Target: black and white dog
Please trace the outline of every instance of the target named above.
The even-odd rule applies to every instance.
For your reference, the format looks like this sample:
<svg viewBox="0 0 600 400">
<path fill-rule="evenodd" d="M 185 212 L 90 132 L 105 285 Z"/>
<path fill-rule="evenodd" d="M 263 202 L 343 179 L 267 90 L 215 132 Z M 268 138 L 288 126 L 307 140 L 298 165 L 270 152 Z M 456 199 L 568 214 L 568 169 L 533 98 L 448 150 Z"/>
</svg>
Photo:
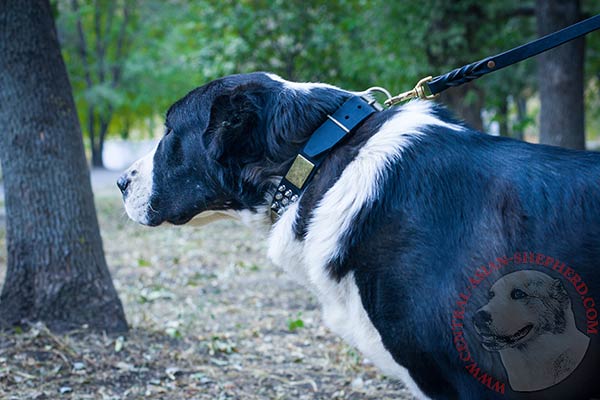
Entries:
<svg viewBox="0 0 600 400">
<path fill-rule="evenodd" d="M 118 181 L 129 217 L 143 225 L 180 224 L 227 215 L 270 228 L 268 257 L 315 292 L 322 305 L 324 320 L 328 327 L 360 350 L 386 374 L 403 380 L 417 398 L 476 399 L 512 397 L 541 398 L 586 398 L 597 393 L 598 360 L 596 300 L 600 299 L 600 164 L 600 154 L 537 145 L 486 135 L 469 129 L 432 102 L 416 101 L 373 114 L 329 154 L 299 200 L 287 208 L 274 224 L 269 217 L 269 207 L 278 183 L 312 133 L 354 93 L 325 84 L 293 83 L 266 72 L 225 77 L 195 89 L 168 109 L 165 134 L 154 152 L 132 165 Z M 586 359 L 574 373 L 548 391 L 521 394 L 503 383 L 508 380 L 496 353 L 483 349 L 471 322 L 493 282 L 506 273 L 520 269 L 525 257 L 528 269 L 538 269 L 562 281 L 571 299 L 578 329 L 591 339 Z M 519 294 L 507 292 L 516 301 L 540 302 L 525 284 Z M 527 346 L 527 338 L 519 335 L 519 346 Z"/>
</svg>

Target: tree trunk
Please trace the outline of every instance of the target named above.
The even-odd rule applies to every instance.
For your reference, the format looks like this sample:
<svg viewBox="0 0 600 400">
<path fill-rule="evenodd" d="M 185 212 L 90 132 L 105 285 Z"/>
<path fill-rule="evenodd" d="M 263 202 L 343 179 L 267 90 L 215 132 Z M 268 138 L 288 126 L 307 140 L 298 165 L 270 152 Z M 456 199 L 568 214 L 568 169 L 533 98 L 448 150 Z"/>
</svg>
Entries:
<svg viewBox="0 0 600 400">
<path fill-rule="evenodd" d="M 527 117 L 527 99 L 522 95 L 515 95 L 515 102 L 517 110 L 517 117 L 518 123 L 517 121 L 518 128 L 513 133 L 513 138 L 520 140 L 524 140 L 525 121 Z"/>
<path fill-rule="evenodd" d="M 501 104 L 498 110 L 499 135 L 507 137 L 510 136 L 509 127 L 508 97 L 502 97 Z"/>
<path fill-rule="evenodd" d="M 96 168 L 104 168 L 103 157 L 103 152 L 106 135 L 108 132 L 109 123 L 112 116 L 112 110 L 107 113 L 109 115 L 103 116 L 102 113 L 99 117 L 98 142 L 97 143 L 98 145 L 95 164 L 94 162 L 93 165 Z"/>
<path fill-rule="evenodd" d="M 584 64 L 584 54 L 585 42 L 583 37 L 540 55 L 538 59 L 538 71 L 539 93 L 541 102 L 540 123 L 540 142 L 547 144 L 579 149 L 585 149 L 583 88 Z M 581 20 L 580 0 L 537 0 L 535 9 L 538 35 L 545 35 Z"/>
<path fill-rule="evenodd" d="M 452 88 L 453 89 L 448 90 L 440 95 L 440 101 L 445 104 L 455 113 L 457 117 L 464 120 L 468 125 L 477 130 L 483 131 L 483 120 L 481 114 L 484 102 L 483 92 L 471 86 L 474 84 L 470 83 Z"/>
<path fill-rule="evenodd" d="M 89 141 L 91 152 L 91 166 L 95 168 L 104 168 L 102 154 L 100 139 L 97 135 L 96 122 L 96 114 L 93 106 L 88 106 L 87 120 Z"/>
<path fill-rule="evenodd" d="M 93 168 L 104 168 L 103 160 L 102 155 L 103 149 L 103 145 L 102 141 L 101 143 L 99 137 L 97 141 L 92 149 L 91 158 L 91 164 Z"/>
<path fill-rule="evenodd" d="M 125 317 L 105 262 L 79 123 L 65 66 L 60 51 L 50 6 L 48 0 L 0 0 L 0 127 L 0 158 L 4 175 L 6 209 L 7 273 L 0 297 L 0 324 L 4 326 L 19 324 L 24 321 L 41 320 L 54 330 L 67 330 L 87 324 L 94 329 L 112 332 L 128 330 Z"/>
</svg>

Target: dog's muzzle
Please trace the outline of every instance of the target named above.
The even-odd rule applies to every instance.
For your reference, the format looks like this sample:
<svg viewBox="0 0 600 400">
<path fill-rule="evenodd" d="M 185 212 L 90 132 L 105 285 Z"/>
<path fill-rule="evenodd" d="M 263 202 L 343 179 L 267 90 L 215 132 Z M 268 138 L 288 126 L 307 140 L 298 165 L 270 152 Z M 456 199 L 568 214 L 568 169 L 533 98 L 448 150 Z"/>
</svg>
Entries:
<svg viewBox="0 0 600 400">
<path fill-rule="evenodd" d="M 126 212 L 131 219 L 139 223 L 146 225 L 151 223 L 149 216 L 150 202 L 152 191 L 153 161 L 154 151 L 136 162 L 117 179 L 117 185 L 122 194 Z"/>
</svg>

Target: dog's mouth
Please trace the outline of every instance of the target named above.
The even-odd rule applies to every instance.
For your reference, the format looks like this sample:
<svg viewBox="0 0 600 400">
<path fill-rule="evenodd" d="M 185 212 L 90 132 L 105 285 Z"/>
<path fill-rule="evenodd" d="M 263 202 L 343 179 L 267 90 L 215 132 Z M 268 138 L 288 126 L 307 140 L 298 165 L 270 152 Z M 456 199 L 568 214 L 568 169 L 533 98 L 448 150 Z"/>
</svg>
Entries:
<svg viewBox="0 0 600 400">
<path fill-rule="evenodd" d="M 524 339 L 531 332 L 533 328 L 533 324 L 529 324 L 524 327 L 520 329 L 512 335 L 496 335 L 491 333 L 483 332 L 478 332 L 482 339 L 481 341 L 484 347 L 485 348 L 490 351 L 500 350 L 506 347 L 511 347 Z"/>
<path fill-rule="evenodd" d="M 190 221 L 193 217 L 194 216 L 178 216 L 174 217 L 166 219 L 166 223 L 167 222 L 173 225 L 183 225 Z"/>
<path fill-rule="evenodd" d="M 182 225 L 187 224 L 197 226 L 202 226 L 214 221 L 221 219 L 234 218 L 233 214 L 230 213 L 226 210 L 207 210 L 194 214 L 190 214 L 178 216 L 167 218 L 166 222 L 167 222 L 173 225 Z"/>
</svg>

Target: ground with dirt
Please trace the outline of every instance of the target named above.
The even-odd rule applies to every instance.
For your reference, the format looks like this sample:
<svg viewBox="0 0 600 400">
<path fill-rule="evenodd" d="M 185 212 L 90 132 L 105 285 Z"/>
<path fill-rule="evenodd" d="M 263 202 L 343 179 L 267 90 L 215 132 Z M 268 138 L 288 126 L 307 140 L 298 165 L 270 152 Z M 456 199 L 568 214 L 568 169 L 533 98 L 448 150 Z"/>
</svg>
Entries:
<svg viewBox="0 0 600 400">
<path fill-rule="evenodd" d="M 108 263 L 132 330 L 127 335 L 119 337 L 88 333 L 85 328 L 65 335 L 55 335 L 37 323 L 26 330 L 0 334 L 0 399 L 359 399 L 410 399 L 401 384 L 385 378 L 365 359 L 323 327 L 316 299 L 266 260 L 264 236 L 231 221 L 221 221 L 202 228 L 171 227 L 145 228 L 130 222 L 124 214 L 116 189 L 95 185 L 97 206 Z M 0 279 L 4 278 L 6 263 L 3 209 L 0 213 Z"/>
</svg>

